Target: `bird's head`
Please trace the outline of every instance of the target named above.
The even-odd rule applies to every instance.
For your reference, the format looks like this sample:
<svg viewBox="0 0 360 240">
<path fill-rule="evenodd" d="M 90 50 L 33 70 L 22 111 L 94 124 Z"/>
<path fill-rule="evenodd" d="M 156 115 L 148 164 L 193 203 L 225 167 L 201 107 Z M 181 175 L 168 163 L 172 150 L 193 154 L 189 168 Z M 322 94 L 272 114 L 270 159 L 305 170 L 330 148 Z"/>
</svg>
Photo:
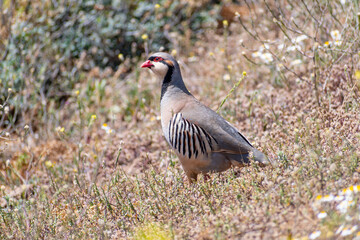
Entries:
<svg viewBox="0 0 360 240">
<path fill-rule="evenodd" d="M 169 70 L 172 70 L 178 65 L 175 59 L 169 54 L 163 52 L 159 52 L 154 54 L 153 54 L 149 57 L 147 61 L 144 62 L 141 66 L 141 68 L 148 68 L 154 72 L 159 78 L 164 79 Z"/>
</svg>

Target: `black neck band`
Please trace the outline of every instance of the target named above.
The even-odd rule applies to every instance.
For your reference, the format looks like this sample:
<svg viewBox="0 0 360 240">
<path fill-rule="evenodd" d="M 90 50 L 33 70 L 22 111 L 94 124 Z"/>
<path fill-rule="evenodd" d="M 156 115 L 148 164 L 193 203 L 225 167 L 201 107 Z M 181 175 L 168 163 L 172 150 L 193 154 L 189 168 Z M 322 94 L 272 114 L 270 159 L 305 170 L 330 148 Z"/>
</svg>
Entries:
<svg viewBox="0 0 360 240">
<path fill-rule="evenodd" d="M 161 98 L 162 100 L 163 96 L 165 93 L 172 80 L 172 77 L 174 69 L 173 67 L 169 67 L 169 69 L 164 79 L 162 85 L 161 94 Z"/>
</svg>

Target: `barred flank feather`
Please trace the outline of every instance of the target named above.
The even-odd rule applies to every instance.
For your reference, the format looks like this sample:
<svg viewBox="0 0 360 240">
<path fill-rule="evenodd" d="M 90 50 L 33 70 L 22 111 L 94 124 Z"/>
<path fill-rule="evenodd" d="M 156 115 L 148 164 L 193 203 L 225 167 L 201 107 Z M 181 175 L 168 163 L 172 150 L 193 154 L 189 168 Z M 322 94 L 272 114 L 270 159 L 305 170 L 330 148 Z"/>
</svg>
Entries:
<svg viewBox="0 0 360 240">
<path fill-rule="evenodd" d="M 169 142 L 173 149 L 174 149 L 183 156 L 187 156 L 190 160 L 191 157 L 197 158 L 200 152 L 203 155 L 207 155 L 214 150 L 214 143 L 217 143 L 217 140 L 208 134 L 204 129 L 189 121 L 183 118 L 181 113 L 177 113 L 172 118 L 169 123 Z"/>
</svg>

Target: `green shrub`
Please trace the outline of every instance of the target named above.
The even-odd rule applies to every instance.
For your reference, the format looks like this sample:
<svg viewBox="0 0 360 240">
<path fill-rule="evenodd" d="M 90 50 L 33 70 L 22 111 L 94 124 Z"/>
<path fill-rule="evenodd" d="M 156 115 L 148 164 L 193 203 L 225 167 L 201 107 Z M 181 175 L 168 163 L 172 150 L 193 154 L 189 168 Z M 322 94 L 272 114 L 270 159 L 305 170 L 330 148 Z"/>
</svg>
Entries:
<svg viewBox="0 0 360 240">
<path fill-rule="evenodd" d="M 167 1 L 163 0 L 158 2 L 144 1 L 110 0 L 97 1 L 85 0 L 80 1 L 70 0 L 60 0 L 58 1 L 29 1 L 28 3 L 18 4 L 11 30 L 11 34 L 6 45 L 7 52 L 0 63 L 0 104 L 4 104 L 8 96 L 7 88 L 12 88 L 15 92 L 15 96 L 11 98 L 7 104 L 16 109 L 11 113 L 23 113 L 36 107 L 41 103 L 41 110 L 45 112 L 50 102 L 54 101 L 56 106 L 64 102 L 68 97 L 76 82 L 80 80 L 81 72 L 90 70 L 97 65 L 101 68 L 110 67 L 115 70 L 126 58 L 130 58 L 132 63 L 135 63 L 145 50 L 156 51 L 162 48 L 166 50 L 171 49 L 174 42 L 171 33 L 175 33 L 179 36 L 189 36 L 190 40 L 199 34 L 213 21 L 207 10 L 212 6 L 205 0 L 200 4 L 195 3 L 190 4 L 185 1 Z M 46 113 L 39 111 L 37 115 L 42 116 Z M 123 57 L 117 57 L 121 53 Z"/>
</svg>

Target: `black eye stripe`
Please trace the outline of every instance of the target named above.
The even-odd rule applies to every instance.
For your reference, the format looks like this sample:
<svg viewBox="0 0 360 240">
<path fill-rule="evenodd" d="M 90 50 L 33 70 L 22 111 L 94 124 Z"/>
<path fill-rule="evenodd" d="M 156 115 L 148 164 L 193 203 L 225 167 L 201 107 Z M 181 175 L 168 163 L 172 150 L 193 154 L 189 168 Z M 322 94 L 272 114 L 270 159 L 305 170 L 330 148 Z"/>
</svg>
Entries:
<svg viewBox="0 0 360 240">
<path fill-rule="evenodd" d="M 153 56 L 148 59 L 148 60 L 156 62 L 160 62 L 164 60 L 162 57 L 159 57 Z"/>
<path fill-rule="evenodd" d="M 172 68 L 174 67 L 174 65 L 172 61 L 167 59 L 165 59 L 161 57 L 156 56 L 152 56 L 147 59 L 154 62 L 160 62 L 166 65 L 167 67 Z"/>
</svg>

